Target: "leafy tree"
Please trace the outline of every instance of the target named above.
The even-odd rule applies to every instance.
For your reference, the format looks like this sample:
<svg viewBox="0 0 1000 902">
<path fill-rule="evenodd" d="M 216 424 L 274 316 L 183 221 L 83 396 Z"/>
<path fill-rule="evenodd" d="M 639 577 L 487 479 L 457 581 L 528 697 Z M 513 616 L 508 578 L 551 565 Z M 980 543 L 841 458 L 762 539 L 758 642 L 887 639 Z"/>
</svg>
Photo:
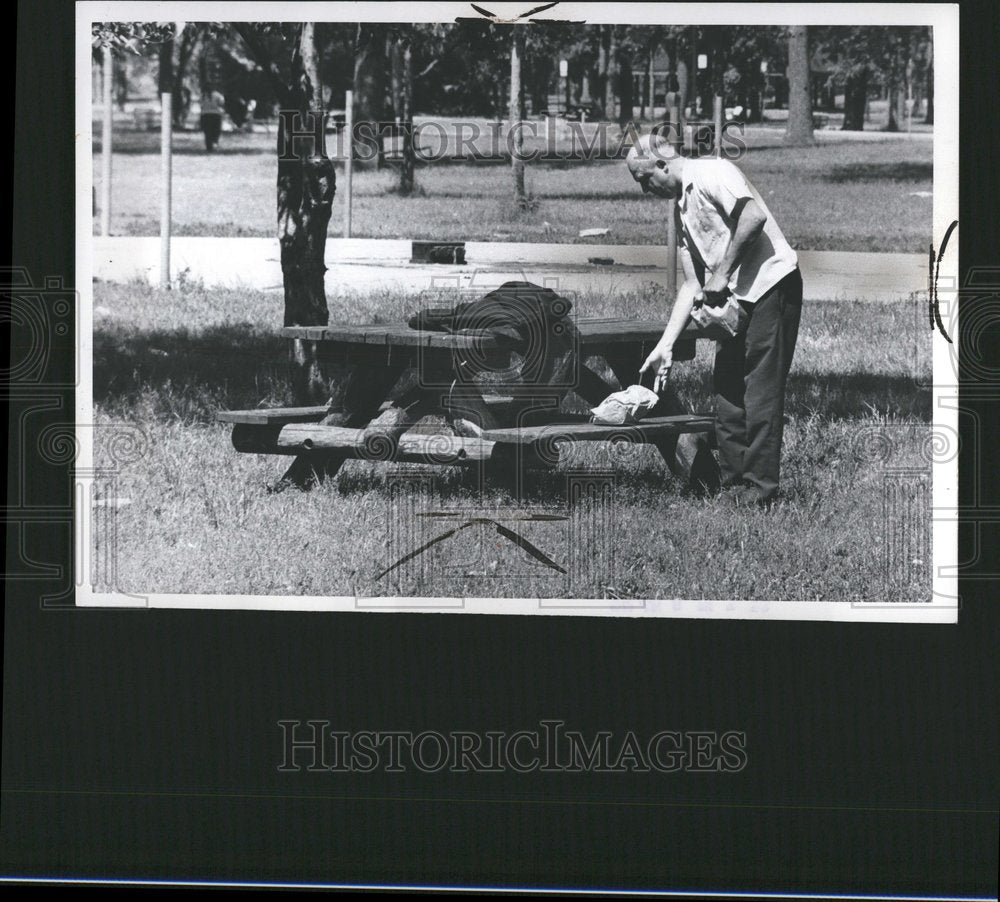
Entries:
<svg viewBox="0 0 1000 902">
<path fill-rule="evenodd" d="M 726 61 L 726 70 L 724 74 L 724 88 L 727 105 L 740 105 L 745 111 L 745 119 L 750 122 L 761 121 L 763 98 L 767 87 L 765 75 L 761 70 L 761 63 L 767 63 L 769 72 L 779 72 L 785 69 L 788 56 L 788 42 L 784 28 L 773 26 L 732 26 L 727 28 L 723 39 Z"/>
<path fill-rule="evenodd" d="M 885 26 L 832 26 L 819 29 L 819 42 L 833 65 L 832 78 L 843 80 L 845 93 L 845 113 L 843 130 L 863 130 L 866 105 L 871 88 L 881 87 L 887 90 L 889 98 L 889 115 L 885 130 L 898 130 L 904 109 L 908 75 L 915 62 L 917 77 L 932 63 L 931 32 L 923 27 Z"/>
<path fill-rule="evenodd" d="M 212 34 L 232 28 L 272 84 L 284 111 L 298 114 L 298 123 L 283 115 L 278 122 L 277 220 L 285 298 L 284 325 L 326 325 L 329 317 L 324 288 L 326 238 L 336 183 L 333 162 L 326 156 L 323 125 L 324 107 L 316 24 L 215 23 L 208 31 Z M 111 23 L 94 26 L 93 43 L 134 49 L 153 43 L 163 44 L 175 37 L 172 24 Z M 327 395 L 314 343 L 298 341 L 292 344 L 298 394 L 303 397 L 323 398 Z M 294 139 L 289 130 L 296 126 L 304 131 L 315 116 L 321 121 L 311 137 Z"/>
</svg>

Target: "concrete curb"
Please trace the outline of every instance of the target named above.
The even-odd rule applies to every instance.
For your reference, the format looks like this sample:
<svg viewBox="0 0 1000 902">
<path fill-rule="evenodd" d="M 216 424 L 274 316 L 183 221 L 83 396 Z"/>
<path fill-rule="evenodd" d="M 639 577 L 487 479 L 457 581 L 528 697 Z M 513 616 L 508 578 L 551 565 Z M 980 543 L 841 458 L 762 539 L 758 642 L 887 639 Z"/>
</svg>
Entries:
<svg viewBox="0 0 1000 902">
<path fill-rule="evenodd" d="M 467 265 L 410 264 L 411 241 L 376 239 L 327 239 L 327 289 L 331 297 L 357 291 L 390 290 L 409 294 L 451 288 L 489 288 L 509 279 L 521 277 L 567 291 L 618 292 L 666 285 L 665 248 L 653 245 L 548 244 L 489 242 L 467 242 Z M 920 254 L 799 251 L 807 299 L 845 299 L 898 300 L 927 289 L 927 258 Z M 280 246 L 276 238 L 180 237 L 172 240 L 172 277 L 187 278 L 214 287 L 281 290 Z M 94 278 L 115 282 L 142 281 L 156 284 L 159 277 L 159 239 L 155 237 L 94 237 Z M 589 257 L 611 258 L 613 265 L 589 264 Z"/>
</svg>

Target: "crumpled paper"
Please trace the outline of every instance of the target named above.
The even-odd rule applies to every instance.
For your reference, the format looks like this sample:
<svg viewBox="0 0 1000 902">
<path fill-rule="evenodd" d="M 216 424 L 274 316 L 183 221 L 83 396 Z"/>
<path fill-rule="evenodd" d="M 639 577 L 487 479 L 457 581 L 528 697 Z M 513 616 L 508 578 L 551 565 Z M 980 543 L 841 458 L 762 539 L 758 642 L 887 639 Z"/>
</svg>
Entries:
<svg viewBox="0 0 1000 902">
<path fill-rule="evenodd" d="M 611 394 L 597 406 L 591 409 L 592 421 L 597 424 L 606 425 L 623 425 L 637 422 L 655 406 L 659 399 L 656 393 L 641 385 L 634 384 L 625 389 Z"/>
<path fill-rule="evenodd" d="M 704 333 L 709 337 L 723 340 L 734 337 L 745 330 L 748 319 L 748 315 L 741 305 L 731 294 L 724 305 L 716 307 L 705 304 L 698 304 L 692 310 L 690 315 L 692 320 L 699 325 Z"/>
</svg>

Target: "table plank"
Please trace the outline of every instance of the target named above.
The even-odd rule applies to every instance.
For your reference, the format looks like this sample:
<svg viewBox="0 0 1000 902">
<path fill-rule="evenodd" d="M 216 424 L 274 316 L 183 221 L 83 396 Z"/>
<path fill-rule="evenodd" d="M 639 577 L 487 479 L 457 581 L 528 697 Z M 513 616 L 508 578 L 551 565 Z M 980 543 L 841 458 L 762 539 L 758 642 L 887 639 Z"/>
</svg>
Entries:
<svg viewBox="0 0 1000 902">
<path fill-rule="evenodd" d="M 715 418 L 711 416 L 695 415 L 677 415 L 644 419 L 636 424 L 610 426 L 576 421 L 562 422 L 556 421 L 544 425 L 496 428 L 484 430 L 481 437 L 492 441 L 519 444 L 530 444 L 543 439 L 551 441 L 563 440 L 574 441 L 607 441 L 617 437 L 634 437 L 635 441 L 649 442 L 657 438 L 690 433 L 704 433 L 713 432 L 715 428 Z"/>
<path fill-rule="evenodd" d="M 289 423 L 298 423 L 319 422 L 326 414 L 329 408 L 325 406 L 298 407 L 226 411 L 218 411 L 216 417 L 219 422 L 252 425 L 281 425 Z"/>
<path fill-rule="evenodd" d="M 451 333 L 410 329 L 405 323 L 368 325 L 336 324 L 325 326 L 293 326 L 282 329 L 285 338 L 332 342 L 350 345 L 378 345 L 456 349 L 479 347 L 485 349 L 496 348 L 496 341 L 487 331 L 473 330 Z M 628 320 L 602 317 L 590 318 L 581 317 L 574 321 L 584 348 L 658 341 L 667 321 L 651 320 Z M 687 326 L 681 336 L 682 341 L 706 337 L 694 323 Z"/>
</svg>

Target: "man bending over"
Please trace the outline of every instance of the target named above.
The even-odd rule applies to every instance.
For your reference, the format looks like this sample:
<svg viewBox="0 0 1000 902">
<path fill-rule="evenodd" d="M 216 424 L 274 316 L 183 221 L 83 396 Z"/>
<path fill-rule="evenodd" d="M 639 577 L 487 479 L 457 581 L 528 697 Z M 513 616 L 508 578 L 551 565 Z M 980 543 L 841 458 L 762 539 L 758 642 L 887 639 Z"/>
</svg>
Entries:
<svg viewBox="0 0 1000 902">
<path fill-rule="evenodd" d="M 639 372 L 655 371 L 655 391 L 665 384 L 672 364 L 672 349 L 697 302 L 717 306 L 731 296 L 745 311 L 745 327 L 733 337 L 718 341 L 713 376 L 722 485 L 735 488 L 743 502 L 767 505 L 777 497 L 786 380 L 795 348 L 802 304 L 802 281 L 795 252 L 787 242 L 759 194 L 731 161 L 716 158 L 690 159 L 678 155 L 665 137 L 645 134 L 632 146 L 626 160 L 630 173 L 646 194 L 676 201 L 676 226 L 685 281 L 679 290 L 664 333 Z"/>
</svg>

